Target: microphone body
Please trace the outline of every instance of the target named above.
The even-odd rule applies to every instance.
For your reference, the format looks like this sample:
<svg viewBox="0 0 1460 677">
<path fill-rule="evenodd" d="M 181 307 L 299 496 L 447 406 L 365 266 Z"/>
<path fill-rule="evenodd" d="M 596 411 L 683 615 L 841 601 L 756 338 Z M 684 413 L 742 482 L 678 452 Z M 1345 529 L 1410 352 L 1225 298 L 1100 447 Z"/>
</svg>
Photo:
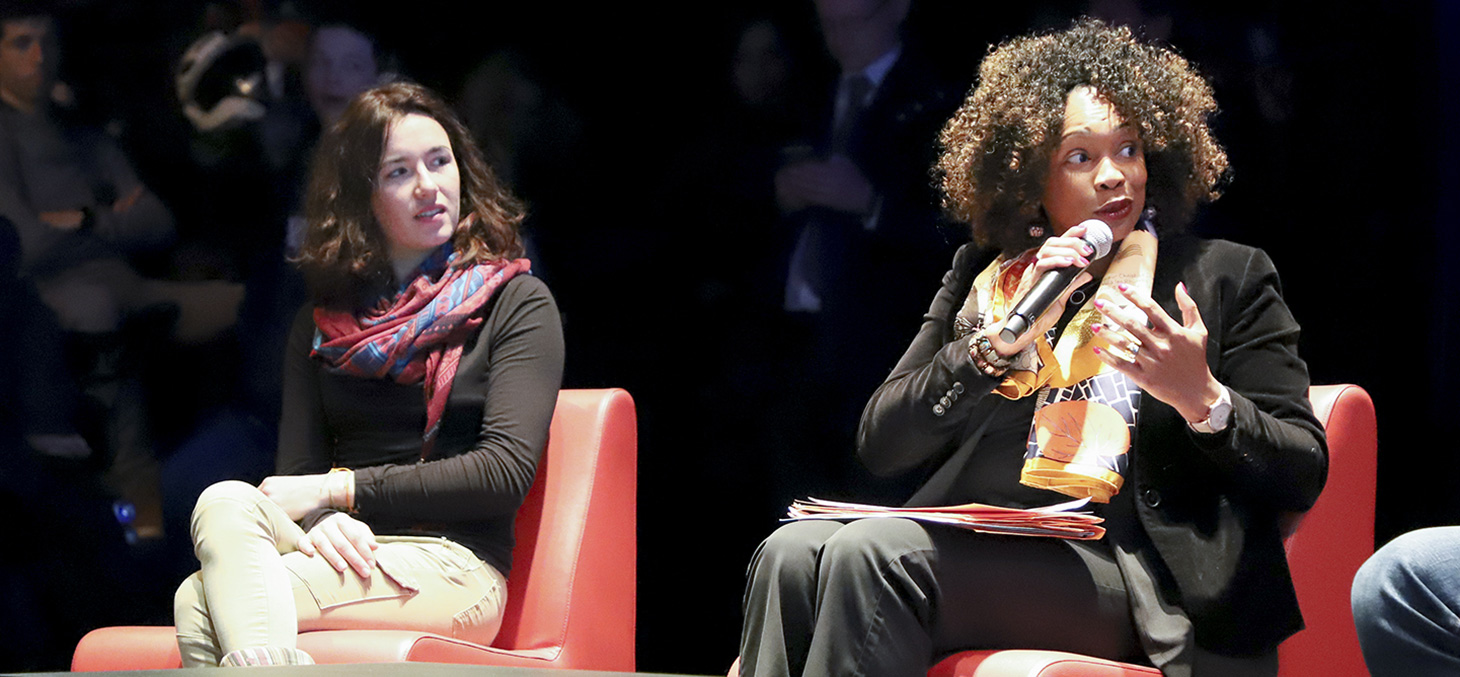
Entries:
<svg viewBox="0 0 1460 677">
<path fill-rule="evenodd" d="M 1007 319 L 999 337 L 1007 343 L 1013 343 L 1029 329 L 1033 324 L 1061 295 L 1066 288 L 1079 274 L 1083 269 L 1073 265 L 1046 271 L 1015 307 Z M 1089 258 L 1092 262 L 1107 255 L 1112 247 L 1113 235 L 1106 223 L 1098 219 L 1090 219 L 1080 223 L 1086 230 L 1082 238 L 1095 252 Z"/>
</svg>

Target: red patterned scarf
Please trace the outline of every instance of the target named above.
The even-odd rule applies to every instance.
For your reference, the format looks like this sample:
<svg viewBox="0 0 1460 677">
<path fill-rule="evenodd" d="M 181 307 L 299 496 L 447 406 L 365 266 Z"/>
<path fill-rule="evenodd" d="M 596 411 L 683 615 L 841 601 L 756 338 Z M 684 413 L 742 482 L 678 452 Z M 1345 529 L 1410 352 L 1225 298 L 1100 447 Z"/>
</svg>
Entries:
<svg viewBox="0 0 1460 677">
<path fill-rule="evenodd" d="M 431 455 L 447 400 L 468 337 L 485 322 L 480 313 L 500 287 L 517 274 L 531 272 L 528 259 L 492 261 L 468 267 L 452 267 L 457 256 L 448 245 L 422 263 L 415 278 L 386 305 L 360 315 L 349 312 L 316 309 L 313 316 L 317 327 L 312 354 L 339 372 L 363 378 L 391 379 L 400 384 L 424 383 L 427 417 L 421 453 L 422 460 Z"/>
</svg>

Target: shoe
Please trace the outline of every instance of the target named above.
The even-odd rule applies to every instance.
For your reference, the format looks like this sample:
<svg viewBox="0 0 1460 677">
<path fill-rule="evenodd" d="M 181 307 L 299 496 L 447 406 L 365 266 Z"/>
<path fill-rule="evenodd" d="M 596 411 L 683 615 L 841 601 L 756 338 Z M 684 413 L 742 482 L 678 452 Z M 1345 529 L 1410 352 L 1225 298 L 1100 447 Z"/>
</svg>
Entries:
<svg viewBox="0 0 1460 677">
<path fill-rule="evenodd" d="M 308 654 L 300 650 L 286 647 L 252 647 L 231 651 L 220 660 L 219 667 L 269 666 L 280 665 L 311 665 L 315 663 Z"/>
</svg>

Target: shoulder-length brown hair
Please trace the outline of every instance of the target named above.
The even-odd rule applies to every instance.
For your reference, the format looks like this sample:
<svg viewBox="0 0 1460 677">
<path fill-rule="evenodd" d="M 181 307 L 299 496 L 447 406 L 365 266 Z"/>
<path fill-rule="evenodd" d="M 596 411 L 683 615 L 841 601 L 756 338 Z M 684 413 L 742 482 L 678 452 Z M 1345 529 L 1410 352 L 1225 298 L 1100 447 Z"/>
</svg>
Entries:
<svg viewBox="0 0 1460 677">
<path fill-rule="evenodd" d="M 1229 174 L 1228 157 L 1212 135 L 1207 119 L 1218 110 L 1209 84 L 1187 61 L 1169 48 L 1138 41 L 1126 27 L 1114 27 L 1088 18 L 1063 31 L 1014 39 L 991 51 L 979 68 L 979 83 L 941 132 L 942 153 L 934 170 L 943 188 L 945 210 L 972 226 L 975 242 L 1012 253 L 1039 243 L 1029 235 L 1029 225 L 1047 221 L 1041 207 L 1050 159 L 1061 138 L 1067 94 L 1078 86 L 1089 85 L 1139 131 L 1148 168 L 1147 204 L 1156 209 L 1163 229 L 1184 228 L 1198 204 L 1217 198 Z"/>
<path fill-rule="evenodd" d="M 325 132 L 314 155 L 306 203 L 307 230 L 297 262 L 308 283 L 314 302 L 325 307 L 352 310 L 369 306 L 393 288 L 394 276 L 387 255 L 384 234 L 372 210 L 372 198 L 387 137 L 393 124 L 408 115 L 419 114 L 432 118 L 444 128 L 460 170 L 462 220 L 451 239 L 458 256 L 454 266 L 467 266 L 494 259 L 521 257 L 524 248 L 517 228 L 524 217 L 523 206 L 497 180 L 465 126 L 441 99 L 421 85 L 400 82 L 375 87 L 357 96 L 334 125 Z"/>
</svg>

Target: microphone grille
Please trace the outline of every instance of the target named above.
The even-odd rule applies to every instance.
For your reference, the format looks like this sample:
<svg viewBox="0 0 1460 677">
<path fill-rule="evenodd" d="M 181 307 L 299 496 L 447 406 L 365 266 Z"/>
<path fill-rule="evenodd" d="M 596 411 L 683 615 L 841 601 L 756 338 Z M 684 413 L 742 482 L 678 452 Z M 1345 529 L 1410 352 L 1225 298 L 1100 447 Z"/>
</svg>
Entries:
<svg viewBox="0 0 1460 677">
<path fill-rule="evenodd" d="M 1085 233 L 1082 239 L 1090 245 L 1096 252 L 1090 258 L 1091 260 L 1101 258 L 1109 254 L 1113 241 L 1113 234 L 1109 227 L 1104 221 L 1097 219 L 1089 219 L 1079 224 L 1085 227 Z"/>
</svg>

